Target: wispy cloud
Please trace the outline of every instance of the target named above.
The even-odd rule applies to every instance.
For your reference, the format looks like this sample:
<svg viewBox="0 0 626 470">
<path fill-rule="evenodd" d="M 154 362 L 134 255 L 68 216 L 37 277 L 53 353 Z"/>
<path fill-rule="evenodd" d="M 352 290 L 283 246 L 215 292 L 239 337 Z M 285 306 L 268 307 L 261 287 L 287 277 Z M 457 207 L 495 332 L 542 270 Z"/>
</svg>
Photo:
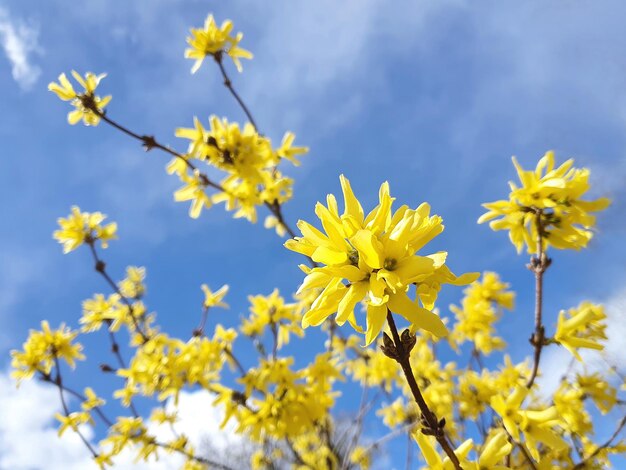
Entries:
<svg viewBox="0 0 626 470">
<path fill-rule="evenodd" d="M 23 90 L 30 90 L 37 81 L 41 73 L 41 69 L 31 61 L 33 53 L 41 53 L 41 48 L 38 43 L 39 27 L 26 24 L 20 20 L 13 19 L 6 10 L 0 8 L 0 42 L 7 58 L 11 64 L 11 72 L 14 79 Z"/>
<path fill-rule="evenodd" d="M 0 422 L 0 468 L 19 470 L 73 470 L 98 469 L 77 434 L 67 431 L 60 440 L 57 435 L 57 427 L 53 415 L 61 410 L 57 392 L 54 387 L 34 382 L 24 382 L 18 390 L 4 371 L 0 376 L 0 414 L 3 418 Z M 195 448 L 217 460 L 226 455 L 231 463 L 239 458 L 238 451 L 244 456 L 249 455 L 249 444 L 240 436 L 235 434 L 232 421 L 222 430 L 220 424 L 224 416 L 224 408 L 212 405 L 214 395 L 201 391 L 191 393 L 183 392 L 180 396 L 178 408 L 179 425 L 178 430 L 186 434 Z M 114 459 L 118 469 L 149 470 L 163 470 L 180 467 L 185 460 L 181 455 L 161 453 L 158 463 L 152 459 L 148 462 L 135 462 L 136 452 L 125 451 Z M 171 431 L 167 426 L 149 425 L 149 430 L 162 440 L 173 438 Z M 91 428 L 86 427 L 81 430 L 92 443 L 98 442 Z"/>
</svg>

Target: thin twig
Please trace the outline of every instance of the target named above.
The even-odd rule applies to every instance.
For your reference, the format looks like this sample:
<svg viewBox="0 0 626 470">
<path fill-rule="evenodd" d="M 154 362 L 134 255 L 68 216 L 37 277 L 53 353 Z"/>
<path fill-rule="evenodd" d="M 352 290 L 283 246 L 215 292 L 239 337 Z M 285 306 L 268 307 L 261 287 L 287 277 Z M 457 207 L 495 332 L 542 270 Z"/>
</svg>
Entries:
<svg viewBox="0 0 626 470">
<path fill-rule="evenodd" d="M 68 418 L 70 417 L 70 412 L 64 396 L 64 389 L 61 374 L 59 361 L 57 356 L 55 352 L 54 356 L 54 360 L 56 371 L 56 376 L 53 381 L 56 385 L 59 391 L 59 395 L 65 417 Z M 88 449 L 92 455 L 95 460 L 99 455 L 93 447 L 77 427 L 72 427 L 73 431 L 77 434 L 83 443 Z"/>
<path fill-rule="evenodd" d="M 222 58 L 223 58 L 223 54 L 221 50 L 216 53 L 212 55 L 219 67 L 220 71 L 222 75 L 224 85 L 235 99 L 242 109 L 251 125 L 258 131 L 257 125 L 249 109 L 246 105 L 243 100 L 233 87 L 232 82 L 225 69 Z"/>
<path fill-rule="evenodd" d="M 543 244 L 544 228 L 542 220 L 543 213 L 541 209 L 535 210 L 535 218 L 537 233 L 536 256 L 532 257 L 528 266 L 530 270 L 534 272 L 535 278 L 535 329 L 530 341 L 534 348 L 534 358 L 532 371 L 531 375 L 526 384 L 526 388 L 531 388 L 534 383 L 537 376 L 541 357 L 542 349 L 546 344 L 545 337 L 545 328 L 542 321 L 543 281 L 543 275 L 552 262 L 546 255 L 544 251 Z"/>
<path fill-rule="evenodd" d="M 130 300 L 125 296 L 121 292 L 118 285 L 115 283 L 106 270 L 106 263 L 100 259 L 95 248 L 95 241 L 91 239 L 86 241 L 86 242 L 90 248 L 95 264 L 95 270 L 100 273 L 109 285 L 122 301 L 129 309 L 129 314 L 133 322 L 135 328 L 142 338 L 143 342 L 146 343 L 149 339 L 147 335 L 142 330 L 134 313 L 134 308 Z M 124 361 L 120 359 L 122 365 Z M 119 353 L 119 346 L 118 351 Z"/>
</svg>

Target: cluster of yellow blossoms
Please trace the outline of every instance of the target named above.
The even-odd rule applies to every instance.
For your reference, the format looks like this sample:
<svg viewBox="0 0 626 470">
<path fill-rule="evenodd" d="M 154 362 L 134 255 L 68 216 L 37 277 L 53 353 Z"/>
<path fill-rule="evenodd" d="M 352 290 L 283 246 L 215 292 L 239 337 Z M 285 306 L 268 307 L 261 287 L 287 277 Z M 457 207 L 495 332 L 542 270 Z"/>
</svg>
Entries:
<svg viewBox="0 0 626 470">
<path fill-rule="evenodd" d="M 318 202 L 315 211 L 326 233 L 320 231 L 305 221 L 298 221 L 298 227 L 304 236 L 286 242 L 285 246 L 289 249 L 305 255 L 324 266 L 309 268 L 300 266 L 307 275 L 298 292 L 324 288 L 302 320 L 303 327 L 320 325 L 332 313 L 337 313 L 336 320 L 340 326 L 347 321 L 359 332 L 364 331 L 355 318 L 354 308 L 362 300 L 366 306 L 366 345 L 372 343 L 382 329 L 389 311 L 399 314 L 410 323 L 412 332 L 423 328 L 438 337 L 447 335 L 447 329 L 439 317 L 431 311 L 442 284 L 464 285 L 478 278 L 476 272 L 456 277 L 445 264 L 447 252 L 439 252 L 425 256 L 415 254 L 444 229 L 441 217 L 430 215 L 430 206 L 425 203 L 413 210 L 404 205 L 392 213 L 393 198 L 389 195 L 389 183 L 382 183 L 379 192 L 379 205 L 366 216 L 360 203 L 353 193 L 348 179 L 342 175 L 340 179 L 345 203 L 344 213 L 340 215 L 336 199 L 333 195 L 327 195 L 327 207 Z M 413 300 L 409 291 L 413 285 L 414 289 Z"/>
<path fill-rule="evenodd" d="M 602 350 L 607 339 L 604 307 L 586 302 L 558 316 L 554 337 L 546 336 L 539 309 L 534 339 L 535 363 L 515 362 L 504 354 L 497 369 L 484 367 L 483 358 L 507 346 L 495 329 L 504 309 L 513 310 L 515 295 L 496 273 L 454 275 L 446 265 L 447 251 L 422 255 L 420 251 L 445 228 L 426 202 L 414 209 L 404 205 L 394 211 L 388 183 L 380 185 L 378 206 L 366 214 L 345 176 L 340 176 L 344 209 L 342 213 L 333 194 L 314 208 L 323 230 L 299 220 L 300 236 L 285 242 L 286 248 L 309 257 L 313 267 L 301 266 L 306 276 L 292 302 L 286 302 L 277 289 L 268 295 L 249 296 L 249 312 L 234 329 L 216 323 L 208 336 L 205 331 L 212 307 L 226 307 L 227 284 L 215 291 L 203 284 L 202 323 L 185 340 L 163 333 L 144 304 L 146 269 L 130 265 L 123 280 L 114 283 L 96 249 L 96 240 L 104 247 L 116 236 L 116 223 L 103 224 L 105 216 L 99 212 L 87 213 L 75 206 L 53 234 L 67 253 L 87 243 L 99 271 L 113 291 L 83 301 L 80 332 L 62 326 L 54 331 L 44 320 L 41 331 L 31 331 L 21 350 L 12 352 L 13 375 L 19 380 L 38 378 L 59 388 L 64 409 L 56 415 L 59 435 L 71 430 L 80 434 L 100 468 L 111 466 L 122 451 L 135 451 L 138 460 L 153 461 L 163 452 L 176 452 L 184 457 L 183 470 L 234 467 L 194 448 L 187 435 L 179 430 L 178 405 L 184 390 L 204 390 L 224 413 L 222 427 L 229 423 L 252 444 L 248 459 L 253 470 L 280 468 L 327 470 L 370 468 L 384 442 L 401 433 L 413 437 L 427 468 L 445 470 L 607 468 L 610 455 L 626 452 L 626 445 L 616 437 L 626 425 L 625 417 L 609 441 L 596 439 L 593 410 L 607 416 L 625 403 L 610 377 L 595 371 L 566 370 L 555 392 L 546 397 L 535 383 L 542 348 L 559 343 L 581 361 L 580 349 Z M 110 96 L 101 98 L 94 93 L 103 75 L 71 73 L 84 90 L 78 94 L 64 74 L 48 88 L 76 108 L 67 116 L 71 124 L 97 125 L 102 119 L 143 142 L 148 149 L 157 147 L 175 156 L 166 169 L 185 183 L 174 195 L 177 201 L 191 201 L 190 215 L 197 218 L 203 209 L 221 201 L 237 216 L 256 222 L 258 206 L 265 205 L 271 212 L 264 225 L 283 235 L 287 230 L 279 207 L 292 197 L 292 181 L 277 169 L 283 159 L 297 165 L 297 157 L 308 149 L 293 146 L 295 136 L 288 131 L 277 149 L 256 127 L 246 107 L 241 105 L 250 121 L 243 126 L 212 116 L 206 129 L 196 117 L 193 128 L 176 129 L 176 136 L 190 140 L 186 154 L 179 154 L 148 137 L 134 134 L 104 115 Z M 534 171 L 524 171 L 514 159 L 522 186 L 511 183 L 510 200 L 484 204 L 489 211 L 478 222 L 490 220 L 493 230 L 508 230 L 518 253 L 525 244 L 533 257 L 537 283 L 549 265 L 545 252 L 549 247 L 581 249 L 589 242 L 596 219 L 590 214 L 608 207 L 609 200 L 582 201 L 588 189 L 589 170 L 573 168 L 572 159 L 555 168 L 553 152 L 547 152 Z M 124 381 L 112 394 L 130 414 L 109 419 L 107 401 L 88 386 L 82 394 L 66 387 L 62 378 L 61 360 L 73 367 L 84 358 L 77 335 L 105 329 L 118 367 L 104 364 L 100 368 Z M 227 88 L 241 104 L 224 69 L 223 58 L 229 55 L 241 72 L 240 58 L 251 59 L 252 54 L 239 46 L 243 34 L 232 35 L 233 25 L 227 20 L 219 27 L 210 14 L 203 28 L 192 29 L 185 57 L 195 60 L 194 73 L 208 56 L 218 64 Z M 334 322 L 326 322 L 326 349 L 305 360 L 284 354 L 296 346 L 289 341 L 304 336 L 304 328 L 321 324 L 335 313 Z M 334 410 L 339 395 L 336 385 L 349 380 L 364 390 L 357 416 L 345 425 Z M 455 319 L 441 319 L 435 304 L 442 284 L 468 285 L 460 307 L 450 306 Z M 372 408 L 391 432 L 377 441 L 362 436 L 363 422 Z M 438 349 L 449 345 L 459 356 L 466 341 L 473 345 L 467 364 L 443 360 Z M 93 447 L 80 431 L 99 420 L 107 426 L 107 436 Z M 198 169 L 200 161 L 227 174 L 218 184 Z M 157 403 L 145 420 L 135 406 L 139 401 Z M 240 355 L 242 335 L 252 343 L 245 361 Z M 393 319 L 397 313 L 409 326 L 399 335 Z M 342 334 L 345 321 L 366 337 Z M 126 347 L 117 343 L 116 334 L 122 331 L 130 338 Z M 387 321 L 390 334 L 376 342 Z M 170 437 L 155 431 L 160 425 L 170 429 Z M 71 395 L 80 403 L 66 403 L 65 395 Z"/>
<path fill-rule="evenodd" d="M 581 199 L 589 189 L 589 170 L 573 168 L 574 159 L 570 159 L 555 169 L 554 152 L 549 151 L 541 159 L 534 171 L 525 171 L 513 157 L 513 161 L 521 183 L 520 187 L 510 181 L 511 192 L 508 199 L 484 204 L 489 211 L 479 218 L 479 223 L 491 220 L 490 227 L 494 230 L 508 230 L 511 241 L 520 253 L 525 243 L 529 253 L 536 253 L 539 239 L 545 249 L 549 246 L 559 249 L 580 249 L 586 246 L 592 236 L 591 228 L 595 225 L 595 217 L 588 213 L 606 209 L 610 203 L 610 199 L 602 198 L 590 202 Z"/>
<path fill-rule="evenodd" d="M 99 239 L 103 248 L 107 247 L 109 241 L 116 238 L 117 223 L 110 223 L 104 226 L 102 224 L 106 216 L 99 212 L 90 213 L 88 212 L 81 212 L 79 207 L 73 206 L 71 209 L 71 214 L 66 218 L 59 218 L 58 222 L 61 228 L 53 233 L 54 238 L 63 244 L 63 249 L 64 253 L 69 253 L 84 243 L 92 244 Z"/>
<path fill-rule="evenodd" d="M 281 146 L 274 150 L 269 138 L 260 135 L 252 124 L 248 123 L 241 129 L 237 123 L 232 123 L 212 115 L 209 129 L 204 128 L 199 119 L 194 118 L 194 128 L 180 128 L 176 130 L 176 136 L 190 140 L 186 159 L 174 158 L 167 167 L 167 172 L 177 174 L 185 185 L 174 193 L 174 198 L 178 201 L 192 201 L 190 216 L 196 218 L 200 215 L 202 208 L 209 208 L 214 203 L 224 202 L 227 210 L 235 212 L 234 217 L 256 222 L 257 218 L 256 207 L 262 205 L 279 205 L 291 199 L 293 181 L 276 169 L 284 158 L 297 165 L 296 156 L 308 152 L 307 147 L 291 147 L 295 136 L 291 133 L 285 134 Z M 196 169 L 189 171 L 188 159 L 200 160 L 228 174 L 219 184 L 219 191 L 212 196 L 208 196 L 205 191 L 207 184 L 201 173 Z"/>
<path fill-rule="evenodd" d="M 495 335 L 494 323 L 500 318 L 500 309 L 512 310 L 514 306 L 514 293 L 506 290 L 509 286 L 505 283 L 501 282 L 497 274 L 492 272 L 485 272 L 482 278 L 482 282 L 475 282 L 465 289 L 461 308 L 454 306 L 450 307 L 456 318 L 456 322 L 450 336 L 450 342 L 453 347 L 466 341 L 471 341 L 474 345 L 475 351 L 483 354 L 488 355 L 494 350 L 500 350 L 505 348 L 506 344 L 503 339 Z"/>
<path fill-rule="evenodd" d="M 96 75 L 88 71 L 84 78 L 75 71 L 70 72 L 74 78 L 83 88 L 83 92 L 78 93 L 74 90 L 73 86 L 64 73 L 58 76 L 59 83 L 50 83 L 48 89 L 53 92 L 61 99 L 65 101 L 69 101 L 76 109 L 68 114 L 68 122 L 73 125 L 82 120 L 85 125 L 90 126 L 96 126 L 100 121 L 102 113 L 112 98 L 110 95 L 101 98 L 95 94 L 95 90 L 99 83 L 107 74 Z"/>
</svg>

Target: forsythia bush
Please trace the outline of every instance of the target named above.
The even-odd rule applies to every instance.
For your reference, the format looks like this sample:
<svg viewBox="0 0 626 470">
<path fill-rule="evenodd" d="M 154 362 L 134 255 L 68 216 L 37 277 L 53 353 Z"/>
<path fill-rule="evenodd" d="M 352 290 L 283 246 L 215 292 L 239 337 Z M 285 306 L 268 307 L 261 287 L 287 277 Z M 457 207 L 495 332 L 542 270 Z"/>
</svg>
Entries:
<svg viewBox="0 0 626 470">
<path fill-rule="evenodd" d="M 602 306 L 585 302 L 550 318 L 542 312 L 543 276 L 550 267 L 554 250 L 583 249 L 593 236 L 594 213 L 608 208 L 608 199 L 587 200 L 589 170 L 574 167 L 573 159 L 558 165 L 552 152 L 545 153 L 534 170 L 525 170 L 513 159 L 520 182 L 510 184 L 509 198 L 488 203 L 479 223 L 489 221 L 492 230 L 506 230 L 519 254 L 524 247 L 531 256 L 528 267 L 536 279 L 536 312 L 528 360 L 516 364 L 505 354 L 506 342 L 497 335 L 496 324 L 505 310 L 514 309 L 515 294 L 495 272 L 455 274 L 449 269 L 447 251 L 430 252 L 427 245 L 444 230 L 442 218 L 425 202 L 414 208 L 397 204 L 386 181 L 380 186 L 378 206 L 364 210 L 344 175 L 339 177 L 343 201 L 331 194 L 314 208 L 320 223 L 297 222 L 297 235 L 283 217 L 282 206 L 291 198 L 293 180 L 283 173 L 283 163 L 297 165 L 308 148 L 294 145 L 295 136 L 287 131 L 279 146 L 263 135 L 227 73 L 229 57 L 241 73 L 241 59 L 252 59 L 252 54 L 241 47 L 242 33 L 234 34 L 230 20 L 218 26 L 210 14 L 202 28 L 192 29 L 185 56 L 194 60 L 193 73 L 207 61 L 215 64 L 227 88 L 249 119 L 242 125 L 214 115 L 206 121 L 193 117 L 193 127 L 176 129 L 174 134 L 188 142 L 186 151 L 175 151 L 152 136 L 136 134 L 107 113 L 111 97 L 96 94 L 105 75 L 71 73 L 76 85 L 63 74 L 48 88 L 73 106 L 67 121 L 95 127 L 103 121 L 150 149 L 160 150 L 173 157 L 165 169 L 181 181 L 174 200 L 190 202 L 190 217 L 199 217 L 204 209 L 223 202 L 234 215 L 256 223 L 259 209 L 268 212 L 264 226 L 289 237 L 284 247 L 303 256 L 303 279 L 293 296 L 278 292 L 250 297 L 250 312 L 235 330 L 208 326 L 210 309 L 226 307 L 227 285 L 213 291 L 205 284 L 202 318 L 190 338 L 175 338 L 160 329 L 155 315 L 143 304 L 146 270 L 142 267 L 128 266 L 125 278 L 116 282 L 101 254 L 116 234 L 117 224 L 105 222 L 107 216 L 73 207 L 54 235 L 67 253 L 80 248 L 90 250 L 96 271 L 104 280 L 108 290 L 84 301 L 78 329 L 42 323 L 40 331 L 31 331 L 21 350 L 12 352 L 14 375 L 18 382 L 36 377 L 59 389 L 63 412 L 58 414 L 59 434 L 77 432 L 100 468 L 112 467 L 121 451 L 135 451 L 138 459 L 150 461 L 169 451 L 185 456 L 184 469 L 233 468 L 227 459 L 197 451 L 177 423 L 176 405 L 182 390 L 205 390 L 225 412 L 223 425 L 230 421 L 252 444 L 250 468 L 345 469 L 370 467 L 380 447 L 393 436 L 408 434 L 419 448 L 426 469 L 596 469 L 609 467 L 609 455 L 626 450 L 619 436 L 626 418 L 614 424 L 598 417 L 625 403 L 607 376 L 596 373 L 565 374 L 553 395 L 541 394 L 536 381 L 544 348 L 564 346 L 578 362 L 584 349 L 603 350 L 607 319 Z M 108 335 L 116 366 L 102 366 L 122 379 L 123 386 L 106 399 L 88 386 L 82 391 L 67 387 L 64 374 L 84 358 L 80 341 L 97 332 Z M 347 428 L 333 415 L 336 398 L 349 380 L 386 398 L 363 400 L 357 417 Z M 329 336 L 311 363 L 298 367 L 293 357 L 282 355 L 284 345 L 304 337 L 306 327 L 322 327 Z M 460 305 L 450 307 L 455 319 L 446 325 L 435 306 L 440 289 L 445 285 L 466 286 Z M 376 442 L 361 436 L 363 420 L 371 407 L 391 432 Z M 472 350 L 464 365 L 437 360 L 436 347 L 448 347 L 460 354 L 466 342 Z M 80 429 L 99 421 L 109 432 L 96 446 L 90 443 Z M 238 341 L 252 341 L 258 354 L 253 365 L 239 355 Z M 150 433 L 149 422 L 169 425 L 174 431 L 168 440 Z M 492 370 L 483 366 L 483 357 L 502 353 L 501 366 Z M 140 414 L 134 402 L 150 400 L 155 405 L 149 417 Z M 122 348 L 116 337 L 122 329 L 130 334 L 130 348 Z M 127 413 L 112 418 L 110 402 L 118 400 Z M 224 173 L 220 181 L 208 177 L 207 167 Z M 596 429 L 609 429 L 609 439 L 598 440 Z"/>
</svg>

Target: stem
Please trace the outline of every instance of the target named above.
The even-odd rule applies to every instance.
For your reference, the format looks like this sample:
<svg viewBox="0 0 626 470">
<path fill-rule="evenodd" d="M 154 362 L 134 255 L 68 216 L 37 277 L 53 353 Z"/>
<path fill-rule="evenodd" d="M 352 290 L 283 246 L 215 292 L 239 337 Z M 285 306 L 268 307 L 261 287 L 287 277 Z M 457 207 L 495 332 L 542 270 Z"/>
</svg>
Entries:
<svg viewBox="0 0 626 470">
<path fill-rule="evenodd" d="M 536 256 L 531 258 L 529 268 L 534 272 L 535 278 L 535 329 L 530 341 L 534 348 L 534 361 L 531 375 L 527 382 L 526 387 L 531 388 L 534 383 L 537 376 L 541 355 L 542 349 L 545 344 L 545 328 L 542 321 L 543 283 L 543 276 L 550 264 L 550 260 L 546 255 L 543 248 L 543 243 L 544 227 L 541 219 L 543 212 L 537 208 L 535 218 L 537 233 Z"/>
<path fill-rule="evenodd" d="M 146 151 L 156 148 L 172 156 L 183 160 L 188 168 L 192 171 L 199 171 L 197 167 L 182 154 L 157 141 L 154 136 L 144 135 L 140 135 L 115 121 L 107 116 L 105 112 L 94 106 L 88 108 L 97 115 L 104 121 L 113 127 L 119 130 L 123 133 L 141 142 Z M 199 177 L 203 184 L 214 188 L 223 192 L 225 192 L 221 185 L 211 181 L 205 173 L 199 172 Z"/>
<path fill-rule="evenodd" d="M 142 338 L 143 342 L 146 343 L 149 339 L 140 326 L 134 314 L 133 306 L 129 299 L 123 295 L 117 285 L 106 271 L 106 263 L 100 259 L 95 248 L 95 244 L 93 240 L 86 241 L 89 246 L 95 263 L 95 270 L 100 273 L 117 295 L 119 295 L 123 303 L 128 307 L 130 316 L 133 322 L 135 328 Z M 122 366 L 124 361 L 119 356 Z M 117 353 L 119 353 L 119 346 L 117 349 Z"/>
<path fill-rule="evenodd" d="M 45 382 L 51 383 L 83 402 L 87 401 L 87 398 L 80 393 L 66 386 L 61 382 L 60 384 L 48 374 L 41 372 L 41 380 Z M 100 407 L 95 407 L 91 409 L 94 410 L 105 424 L 109 427 L 113 425 L 113 423 L 103 412 Z"/>
<path fill-rule="evenodd" d="M 392 334 L 395 347 L 396 357 L 393 358 L 400 364 L 415 400 L 419 407 L 422 414 L 422 417 L 442 448 L 453 464 L 456 470 L 462 470 L 459 460 L 454 451 L 447 437 L 443 428 L 445 422 L 441 423 L 433 412 L 429 408 L 421 393 L 413 372 L 409 359 L 410 355 L 410 351 L 406 351 L 404 346 L 400 338 L 392 313 L 388 309 L 387 316 L 387 320 Z"/>
<path fill-rule="evenodd" d="M 64 396 L 63 392 L 64 388 L 62 383 L 62 379 L 60 370 L 60 366 L 58 358 L 55 353 L 54 357 L 54 361 L 56 370 L 56 376 L 53 382 L 55 383 L 58 388 L 59 392 L 60 399 L 65 417 L 69 418 L 70 414 L 69 409 Z M 73 428 L 73 430 L 79 437 L 83 443 L 88 449 L 94 458 L 95 460 L 99 455 L 78 428 Z"/>
<path fill-rule="evenodd" d="M 236 91 L 232 85 L 232 82 L 225 69 L 222 59 L 223 55 L 221 50 L 213 55 L 215 60 L 218 65 L 224 81 L 224 85 L 235 99 L 240 106 L 244 112 L 248 120 L 258 133 L 258 129 L 255 121 L 249 109 L 246 105 L 243 100 Z"/>
</svg>

